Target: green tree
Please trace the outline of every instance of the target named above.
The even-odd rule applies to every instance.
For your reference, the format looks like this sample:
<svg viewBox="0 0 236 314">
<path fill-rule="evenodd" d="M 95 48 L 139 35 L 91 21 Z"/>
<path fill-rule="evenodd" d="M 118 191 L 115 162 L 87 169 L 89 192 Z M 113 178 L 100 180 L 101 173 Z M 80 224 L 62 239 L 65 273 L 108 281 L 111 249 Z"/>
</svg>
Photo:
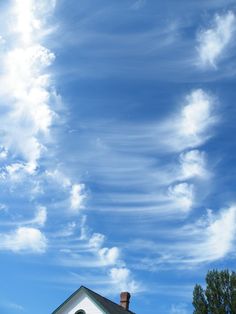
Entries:
<svg viewBox="0 0 236 314">
<path fill-rule="evenodd" d="M 205 297 L 203 288 L 199 285 L 196 285 L 193 292 L 193 305 L 195 309 L 194 312 L 194 314 L 208 314 L 208 309 L 207 302 Z"/>
<path fill-rule="evenodd" d="M 193 292 L 193 298 L 194 314 L 236 314 L 236 273 L 225 270 L 221 271 L 213 270 L 207 273 L 206 278 L 206 289 L 204 290 L 200 285 L 196 285 Z"/>
</svg>

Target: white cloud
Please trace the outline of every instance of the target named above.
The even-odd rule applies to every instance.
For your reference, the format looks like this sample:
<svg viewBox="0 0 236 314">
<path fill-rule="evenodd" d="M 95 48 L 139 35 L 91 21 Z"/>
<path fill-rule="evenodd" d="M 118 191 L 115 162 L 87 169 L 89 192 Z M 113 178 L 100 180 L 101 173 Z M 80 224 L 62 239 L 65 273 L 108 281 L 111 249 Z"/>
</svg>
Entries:
<svg viewBox="0 0 236 314">
<path fill-rule="evenodd" d="M 93 233 L 88 242 L 88 245 L 95 253 L 98 256 L 99 260 L 103 266 L 115 265 L 119 260 L 120 256 L 120 251 L 118 247 L 114 247 L 108 248 L 103 246 L 105 240 L 105 236 L 103 234 L 99 233 Z"/>
<path fill-rule="evenodd" d="M 24 227 L 20 227 L 11 233 L 5 234 L 1 234 L 0 246 L 0 250 L 8 250 L 16 253 L 20 252 L 31 253 L 43 253 L 46 251 L 47 245 L 47 240 L 46 238 L 41 231 L 35 228 Z"/>
<path fill-rule="evenodd" d="M 89 242 L 88 243 L 91 248 L 101 248 L 101 247 L 103 244 L 105 240 L 105 236 L 102 234 L 98 233 L 94 233 L 89 240 Z"/>
<path fill-rule="evenodd" d="M 36 224 L 40 226 L 44 226 L 47 220 L 47 211 L 46 207 L 42 206 L 39 206 L 35 217 L 33 221 L 31 222 L 34 224 Z"/>
<path fill-rule="evenodd" d="M 85 189 L 85 185 L 81 183 L 73 183 L 70 178 L 66 176 L 63 172 L 57 169 L 53 170 L 47 170 L 45 171 L 46 179 L 49 179 L 53 181 L 58 184 L 61 188 L 70 194 L 69 203 L 70 201 L 70 208 L 72 213 L 78 213 L 80 209 L 84 209 L 84 204 L 86 197 Z"/>
<path fill-rule="evenodd" d="M 132 277 L 132 275 L 129 269 L 125 267 L 121 267 L 119 268 L 115 267 L 110 269 L 109 274 L 110 277 L 115 289 L 119 291 L 128 291 L 132 293 L 134 293 L 140 290 L 140 286 L 139 285 Z"/>
<path fill-rule="evenodd" d="M 73 184 L 71 188 L 70 196 L 70 200 L 71 208 L 72 210 L 77 211 L 83 208 L 84 206 L 84 201 L 86 197 L 84 190 L 85 187 L 84 184 Z"/>
<path fill-rule="evenodd" d="M 45 70 L 54 60 L 55 56 L 50 50 L 40 44 L 42 32 L 40 28 L 40 19 L 44 19 L 43 15 L 44 11 L 42 6 L 31 0 L 13 1 L 13 9 L 9 17 L 16 20 L 16 27 L 7 34 L 5 40 L 7 42 L 5 52 L 1 57 L 2 67 L 2 74 L 0 78 L 0 95 L 2 100 L 1 105 L 4 109 L 4 113 L 0 120 L 1 144 L 5 151 L 8 151 L 9 156 L 13 156 L 18 159 L 21 158 L 23 164 L 27 163 L 32 173 L 37 167 L 37 163 L 42 154 L 45 150 L 45 144 L 52 121 L 55 115 L 49 105 L 54 98 L 54 89 L 49 75 Z M 51 2 L 47 1 L 49 7 Z"/>
<path fill-rule="evenodd" d="M 34 38 L 35 33 L 42 29 L 42 25 L 44 21 L 44 17 L 52 12 L 56 4 L 56 0 L 43 0 L 39 1 L 29 0 L 14 0 L 13 13 L 16 17 L 15 32 L 19 33 L 24 44 L 29 44 Z"/>
<path fill-rule="evenodd" d="M 163 137 L 162 144 L 168 147 L 172 150 L 177 151 L 181 151 L 188 148 L 193 148 L 199 146 L 208 140 L 211 136 L 211 129 L 215 124 L 218 120 L 215 111 L 216 111 L 217 99 L 213 96 L 201 89 L 197 89 L 186 95 L 181 111 L 174 116 L 171 117 L 159 126 L 158 130 L 160 141 Z"/>
<path fill-rule="evenodd" d="M 69 222 L 63 229 L 58 231 L 59 232 L 54 233 L 54 235 L 52 236 L 59 237 L 68 237 L 73 236 L 77 226 L 76 222 L 72 221 L 73 222 Z"/>
<path fill-rule="evenodd" d="M 5 204 L 1 203 L 0 204 L 0 213 L 2 211 L 3 212 L 7 212 L 8 208 Z"/>
<path fill-rule="evenodd" d="M 46 170 L 45 175 L 46 173 L 46 176 L 62 186 L 63 188 L 67 188 L 71 186 L 71 180 L 67 177 L 60 171 L 57 169 L 51 171 L 50 170 Z"/>
<path fill-rule="evenodd" d="M 201 31 L 198 35 L 198 42 L 199 44 L 197 48 L 199 55 L 200 65 L 204 67 L 212 67 L 216 68 L 219 59 L 225 51 L 225 50 L 232 39 L 235 31 L 236 19 L 235 14 L 231 11 L 229 11 L 225 14 L 219 15 L 215 15 L 212 27 L 208 29 Z"/>
<path fill-rule="evenodd" d="M 114 265 L 118 262 L 120 255 L 120 250 L 116 247 L 108 248 L 104 247 L 100 249 L 97 252 L 100 259 L 100 260 L 104 266 L 110 265 Z"/>
<path fill-rule="evenodd" d="M 171 200 L 176 204 L 180 211 L 187 212 L 191 209 L 193 204 L 194 198 L 194 188 L 192 184 L 189 184 L 185 182 L 181 183 L 179 183 L 168 188 L 168 194 Z"/>
<path fill-rule="evenodd" d="M 80 240 L 84 240 L 89 238 L 88 233 L 89 235 L 89 229 L 87 225 L 87 217 L 86 215 L 82 215 L 80 225 Z"/>
<path fill-rule="evenodd" d="M 190 268 L 203 263 L 208 263 L 222 259 L 231 253 L 235 251 L 236 229 L 235 231 L 236 219 L 236 206 L 232 206 L 215 213 L 210 210 L 207 210 L 207 214 L 192 224 L 187 224 L 181 228 L 169 230 L 168 240 L 163 243 L 159 243 L 152 241 L 140 241 L 137 246 L 138 250 L 144 249 L 148 252 L 149 250 L 151 258 L 147 258 L 143 260 L 143 266 L 148 269 L 158 269 L 162 266 L 171 267 L 178 267 L 183 268 L 190 267 Z M 156 255 L 155 259 L 152 254 Z M 164 231 L 168 233 L 168 229 Z"/>
<path fill-rule="evenodd" d="M 0 160 L 2 160 L 6 159 L 8 154 L 7 150 L 3 147 L 0 146 Z"/>
<path fill-rule="evenodd" d="M 17 154 L 34 167 L 37 167 L 37 162 L 43 150 L 44 146 L 41 140 L 42 136 L 47 134 L 53 118 L 53 113 L 49 106 L 50 93 L 49 90 L 50 83 L 49 76 L 42 73 L 42 69 L 50 63 L 53 59 L 53 55 L 45 48 L 41 46 L 33 46 L 28 48 L 18 48 L 10 51 L 5 61 L 6 73 L 4 78 L 5 91 L 5 99 L 10 102 L 10 109 L 2 122 L 1 128 L 4 135 L 3 140 L 4 147 L 10 151 Z M 10 122 L 12 128 L 8 128 Z M 11 102 L 10 98 L 15 100 Z"/>
<path fill-rule="evenodd" d="M 0 34 L 0 46 L 5 44 L 5 40 Z"/>
<path fill-rule="evenodd" d="M 38 206 L 37 209 L 35 216 L 31 219 L 19 221 L 20 220 L 13 222 L 9 222 L 9 225 L 24 226 L 33 226 L 44 227 L 45 224 L 47 220 L 47 208 L 44 206 Z"/>
<path fill-rule="evenodd" d="M 205 134 L 209 127 L 216 120 L 212 116 L 213 107 L 214 99 L 208 94 L 201 89 L 197 89 L 190 94 L 186 96 L 186 103 L 182 110 L 180 118 L 178 122 L 179 122 L 178 129 L 179 127 L 179 134 L 194 141 L 200 141 L 199 137 Z"/>
<path fill-rule="evenodd" d="M 209 214 L 209 220 L 205 229 L 200 226 L 196 226 L 195 231 L 199 238 L 198 240 L 196 236 L 196 245 L 192 249 L 192 255 L 195 261 L 198 262 L 213 261 L 225 257 L 233 248 L 235 237 L 236 211 L 236 207 L 233 206 L 223 210 L 217 215 Z"/>
<path fill-rule="evenodd" d="M 28 43 L 32 40 L 33 31 L 39 28 L 39 23 L 41 22 L 35 18 L 34 13 L 34 5 L 33 1 L 29 0 L 22 0 L 24 1 L 15 0 L 15 4 L 14 9 L 16 17 L 16 24 L 15 31 L 20 33 L 22 37 L 23 42 Z"/>
<path fill-rule="evenodd" d="M 198 150 L 190 150 L 180 155 L 180 161 L 182 176 L 186 179 L 194 177 L 205 178 L 209 175 L 207 170 L 206 169 L 206 155 L 205 153 Z"/>
<path fill-rule="evenodd" d="M 0 172 L 0 178 L 3 180 L 16 183 L 21 182 L 29 176 L 33 175 L 35 172 L 35 164 L 30 163 L 16 162 L 15 162 L 7 164 L 4 168 L 3 166 Z M 31 183 L 34 185 L 31 190 L 32 195 L 40 191 L 39 188 L 39 181 L 35 181 Z"/>
<path fill-rule="evenodd" d="M 2 176 L 6 179 L 8 179 L 14 181 L 20 181 L 27 175 L 32 173 L 32 168 L 30 164 L 25 164 L 21 163 L 17 162 L 19 163 L 13 163 L 6 166 L 5 167 L 4 171 L 2 171 Z"/>
</svg>

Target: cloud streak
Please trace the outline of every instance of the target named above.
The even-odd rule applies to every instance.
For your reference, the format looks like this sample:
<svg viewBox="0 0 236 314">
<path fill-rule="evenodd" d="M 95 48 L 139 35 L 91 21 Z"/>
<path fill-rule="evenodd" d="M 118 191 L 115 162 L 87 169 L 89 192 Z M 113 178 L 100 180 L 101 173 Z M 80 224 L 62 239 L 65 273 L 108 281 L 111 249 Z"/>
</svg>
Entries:
<svg viewBox="0 0 236 314">
<path fill-rule="evenodd" d="M 115 246 L 110 247 L 105 245 L 106 238 L 104 234 L 98 233 L 92 233 L 87 229 L 79 238 L 72 234 L 66 235 L 70 237 L 65 244 L 62 237 L 61 240 L 63 245 L 63 242 L 65 246 L 64 250 L 60 244 L 61 251 L 57 258 L 57 263 L 67 267 L 73 267 L 86 269 L 87 272 L 98 268 L 105 270 L 104 277 L 103 277 L 106 281 L 106 285 L 120 292 L 120 289 L 128 290 L 132 292 L 136 292 L 140 290 L 140 284 L 134 277 L 131 271 L 123 259 L 121 250 L 119 247 Z M 83 220 L 80 224 L 84 225 Z M 67 244 L 71 242 L 71 246 Z"/>
<path fill-rule="evenodd" d="M 149 251 L 151 258 L 143 258 L 140 264 L 140 268 L 156 270 L 161 267 L 167 268 L 168 269 L 174 267 L 181 269 L 185 267 L 190 268 L 220 260 L 226 257 L 231 253 L 234 253 L 235 234 L 236 212 L 235 204 L 227 208 L 221 209 L 218 213 L 214 213 L 210 210 L 207 211 L 207 214 L 196 220 L 195 223 L 190 224 L 186 223 L 181 227 L 177 229 L 173 228 L 169 231 L 169 235 L 163 243 L 144 241 L 138 241 L 133 244 L 136 249 L 140 250 L 144 248 Z M 168 234 L 167 229 L 164 234 Z"/>
</svg>

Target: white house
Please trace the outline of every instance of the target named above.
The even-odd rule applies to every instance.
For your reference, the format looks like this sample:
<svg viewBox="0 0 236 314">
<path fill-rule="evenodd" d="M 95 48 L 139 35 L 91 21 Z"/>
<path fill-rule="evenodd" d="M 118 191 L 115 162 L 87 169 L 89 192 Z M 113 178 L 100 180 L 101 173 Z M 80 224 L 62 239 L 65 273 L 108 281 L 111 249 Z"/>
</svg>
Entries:
<svg viewBox="0 0 236 314">
<path fill-rule="evenodd" d="M 121 292 L 120 297 L 120 305 L 117 304 L 106 298 L 83 286 L 82 286 L 76 291 L 55 310 L 54 310 L 52 314 L 136 314 L 129 310 L 130 293 L 126 292 Z"/>
</svg>

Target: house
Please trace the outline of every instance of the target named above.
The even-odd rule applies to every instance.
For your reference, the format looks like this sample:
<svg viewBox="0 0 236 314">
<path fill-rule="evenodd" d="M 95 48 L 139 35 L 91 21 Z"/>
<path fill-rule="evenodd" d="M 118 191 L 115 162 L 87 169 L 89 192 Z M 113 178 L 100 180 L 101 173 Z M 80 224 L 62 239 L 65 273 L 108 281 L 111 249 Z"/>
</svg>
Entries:
<svg viewBox="0 0 236 314">
<path fill-rule="evenodd" d="M 117 304 L 108 299 L 85 287 L 82 286 L 76 291 L 55 310 L 54 310 L 52 314 L 136 314 L 129 310 L 130 294 L 127 292 L 121 292 L 120 297 L 120 305 Z"/>
</svg>

